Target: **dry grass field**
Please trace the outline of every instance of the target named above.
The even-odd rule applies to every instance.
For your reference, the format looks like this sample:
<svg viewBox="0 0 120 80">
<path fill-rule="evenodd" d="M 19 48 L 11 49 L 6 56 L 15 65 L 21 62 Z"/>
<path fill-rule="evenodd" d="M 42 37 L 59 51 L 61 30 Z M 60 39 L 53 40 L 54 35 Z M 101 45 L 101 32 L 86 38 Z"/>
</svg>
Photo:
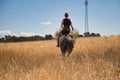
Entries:
<svg viewBox="0 0 120 80">
<path fill-rule="evenodd" d="M 120 36 L 115 36 L 117 37 L 108 37 L 84 38 L 80 38 L 76 39 L 76 41 L 74 49 L 70 57 L 62 57 L 61 54 L 60 49 L 56 47 L 56 40 L 44 41 L 26 42 L 6 43 L 0 43 L 0 80 L 120 80 Z"/>
</svg>

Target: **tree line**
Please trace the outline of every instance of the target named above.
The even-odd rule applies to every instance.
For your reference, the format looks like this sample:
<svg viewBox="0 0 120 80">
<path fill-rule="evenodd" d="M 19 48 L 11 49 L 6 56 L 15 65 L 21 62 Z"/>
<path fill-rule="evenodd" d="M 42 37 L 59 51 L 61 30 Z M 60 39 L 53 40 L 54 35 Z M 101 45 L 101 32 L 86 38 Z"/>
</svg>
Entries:
<svg viewBox="0 0 120 80">
<path fill-rule="evenodd" d="M 0 38 L 0 42 L 17 42 L 30 41 L 34 41 L 45 40 L 49 40 L 53 39 L 53 36 L 50 34 L 46 35 L 45 36 L 45 37 L 37 35 L 33 36 L 27 36 L 29 37 L 23 36 L 16 37 L 18 36 L 5 35 L 5 37 L 4 38 Z"/>
<path fill-rule="evenodd" d="M 0 42 L 18 42 L 29 41 L 33 41 L 46 40 L 51 40 L 55 38 L 50 34 L 46 35 L 45 36 L 45 37 L 37 35 L 33 36 L 27 36 L 29 37 L 23 36 L 16 37 L 18 36 L 5 35 L 5 37 L 4 38 L 0 38 Z M 102 36 L 98 33 L 92 33 L 86 34 L 89 36 L 85 36 L 85 34 L 81 35 L 83 34 L 79 34 L 79 32 L 77 30 L 71 33 L 71 34 L 73 38 L 84 37 L 98 37 Z M 56 39 L 57 38 L 60 32 L 61 31 L 57 31 L 55 34 Z"/>
</svg>

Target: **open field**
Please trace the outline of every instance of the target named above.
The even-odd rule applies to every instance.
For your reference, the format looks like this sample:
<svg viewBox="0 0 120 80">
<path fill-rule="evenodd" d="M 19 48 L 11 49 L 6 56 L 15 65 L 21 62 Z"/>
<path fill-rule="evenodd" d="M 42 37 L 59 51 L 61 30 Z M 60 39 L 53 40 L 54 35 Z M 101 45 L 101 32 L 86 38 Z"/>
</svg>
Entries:
<svg viewBox="0 0 120 80">
<path fill-rule="evenodd" d="M 120 80 L 120 36 L 115 36 L 117 37 L 106 37 L 86 38 L 80 38 L 76 39 L 75 47 L 70 57 L 64 57 L 66 58 L 61 57 L 61 53 L 59 48 L 56 47 L 56 40 L 44 41 L 27 42 L 7 43 L 0 43 L 0 80 Z"/>
</svg>

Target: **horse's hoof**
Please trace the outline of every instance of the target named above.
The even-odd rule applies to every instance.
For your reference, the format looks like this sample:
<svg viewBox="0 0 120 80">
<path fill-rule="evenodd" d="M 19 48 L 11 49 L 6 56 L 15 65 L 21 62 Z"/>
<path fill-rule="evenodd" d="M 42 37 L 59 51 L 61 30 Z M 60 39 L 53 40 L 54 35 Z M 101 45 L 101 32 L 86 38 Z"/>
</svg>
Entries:
<svg viewBox="0 0 120 80">
<path fill-rule="evenodd" d="M 59 45 L 55 46 L 58 47 L 59 47 Z"/>
</svg>

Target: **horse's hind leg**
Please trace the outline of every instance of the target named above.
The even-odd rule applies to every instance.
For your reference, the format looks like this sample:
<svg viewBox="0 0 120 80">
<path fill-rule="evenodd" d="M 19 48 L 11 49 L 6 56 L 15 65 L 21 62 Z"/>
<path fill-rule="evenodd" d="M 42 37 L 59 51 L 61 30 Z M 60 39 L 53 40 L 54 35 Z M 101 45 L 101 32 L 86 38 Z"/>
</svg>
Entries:
<svg viewBox="0 0 120 80">
<path fill-rule="evenodd" d="M 67 56 L 68 58 L 70 55 L 70 53 L 68 53 Z"/>
<path fill-rule="evenodd" d="M 62 53 L 62 56 L 65 57 L 65 53 Z"/>
<path fill-rule="evenodd" d="M 71 53 L 72 52 L 68 52 L 67 57 L 69 57 Z"/>
<path fill-rule="evenodd" d="M 64 48 L 61 48 L 62 56 L 65 57 L 66 51 Z"/>
<path fill-rule="evenodd" d="M 73 50 L 73 48 L 70 48 L 68 51 L 67 57 L 68 56 L 69 57 Z"/>
</svg>

